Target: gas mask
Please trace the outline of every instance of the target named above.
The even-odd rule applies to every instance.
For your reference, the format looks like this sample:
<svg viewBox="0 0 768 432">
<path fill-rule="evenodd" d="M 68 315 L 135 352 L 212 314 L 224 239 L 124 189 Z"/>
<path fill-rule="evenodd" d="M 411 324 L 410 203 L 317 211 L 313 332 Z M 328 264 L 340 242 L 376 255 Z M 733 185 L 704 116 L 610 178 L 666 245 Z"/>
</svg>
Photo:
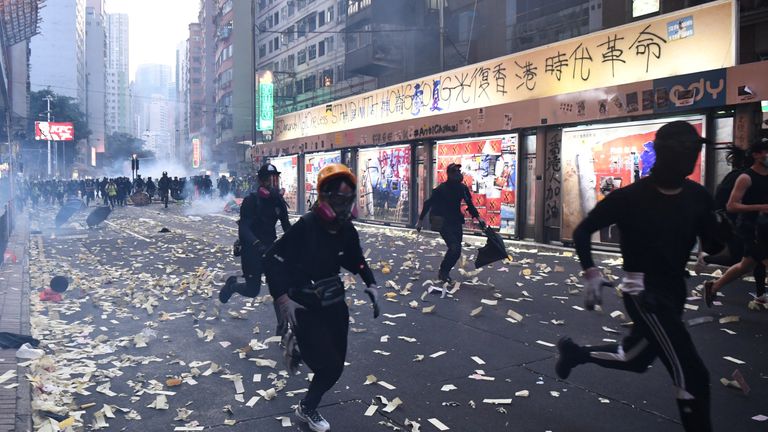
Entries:
<svg viewBox="0 0 768 432">
<path fill-rule="evenodd" d="M 338 190 L 320 193 L 319 201 L 315 211 L 321 219 L 329 225 L 332 231 L 343 223 L 355 218 L 355 200 L 356 196 L 354 188 L 343 182 L 339 184 Z"/>
</svg>

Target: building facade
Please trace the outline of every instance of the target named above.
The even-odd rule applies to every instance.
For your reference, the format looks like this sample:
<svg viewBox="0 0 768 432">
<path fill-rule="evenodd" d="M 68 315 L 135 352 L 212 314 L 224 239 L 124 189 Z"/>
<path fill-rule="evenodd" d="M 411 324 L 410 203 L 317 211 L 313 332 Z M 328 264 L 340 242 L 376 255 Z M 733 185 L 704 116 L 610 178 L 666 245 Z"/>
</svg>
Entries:
<svg viewBox="0 0 768 432">
<path fill-rule="evenodd" d="M 200 42 L 199 46 L 201 58 L 201 88 L 195 85 L 194 78 L 190 72 L 190 101 L 194 100 L 196 95 L 203 100 L 198 105 L 193 102 L 190 108 L 190 125 L 191 129 L 189 146 L 187 150 L 188 157 L 187 161 L 190 167 L 196 169 L 202 169 L 211 160 L 216 141 L 217 130 L 216 121 L 216 107 L 217 87 L 215 82 L 217 74 L 216 55 L 218 45 L 215 19 L 220 9 L 217 0 L 200 0 L 200 8 L 198 16 L 199 33 L 200 41 L 196 41 L 193 36 L 193 42 Z M 198 159 L 193 161 L 193 153 L 192 142 L 199 144 Z M 201 124 L 199 129 L 194 128 L 196 113 L 198 111 Z M 199 107 L 199 111 L 194 109 Z"/>
<path fill-rule="evenodd" d="M 175 132 L 173 121 L 173 108 L 172 96 L 175 97 L 175 86 L 172 82 L 172 66 L 160 64 L 142 64 L 137 67 L 132 91 L 133 107 L 135 122 L 134 136 L 146 140 L 145 148 L 154 152 L 157 159 L 169 159 L 173 148 L 173 139 Z"/>
<path fill-rule="evenodd" d="M 104 0 L 89 0 L 86 10 L 86 116 L 91 134 L 88 139 L 88 154 L 82 156 L 84 166 L 96 166 L 96 154 L 105 152 L 106 137 L 107 89 L 106 84 L 107 70 L 106 18 L 104 12 Z"/>
<path fill-rule="evenodd" d="M 175 126 L 174 145 L 172 151 L 172 159 L 177 162 L 181 163 L 184 159 L 183 150 L 189 140 L 189 121 L 190 117 L 189 112 L 189 60 L 188 39 L 178 44 L 176 51 L 175 84 L 175 111 L 174 122 Z"/>
<path fill-rule="evenodd" d="M 107 14 L 107 113 L 106 117 L 107 127 L 107 135 L 117 132 L 124 133 L 132 133 L 132 125 L 129 65 L 129 18 L 127 14 Z"/>
<path fill-rule="evenodd" d="M 31 53 L 30 72 L 31 90 L 35 91 L 50 88 L 54 93 L 76 99 L 82 111 L 85 111 L 86 95 L 86 22 L 85 0 L 59 0 L 54 2 L 48 2 L 40 11 L 41 22 L 39 35 L 32 39 L 30 46 Z"/>
</svg>

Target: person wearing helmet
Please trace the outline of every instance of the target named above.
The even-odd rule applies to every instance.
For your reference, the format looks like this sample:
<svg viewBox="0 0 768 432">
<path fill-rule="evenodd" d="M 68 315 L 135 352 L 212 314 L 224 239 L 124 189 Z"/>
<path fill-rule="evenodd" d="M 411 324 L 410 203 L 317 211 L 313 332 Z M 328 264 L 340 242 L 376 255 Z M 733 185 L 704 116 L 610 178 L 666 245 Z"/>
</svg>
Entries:
<svg viewBox="0 0 768 432">
<path fill-rule="evenodd" d="M 161 177 L 158 181 L 158 189 L 161 201 L 166 209 L 168 207 L 170 188 L 171 190 L 171 181 L 169 177 L 167 172 L 163 172 Z"/>
<path fill-rule="evenodd" d="M 268 163 L 262 166 L 257 173 L 259 183 L 259 187 L 257 191 L 248 195 L 243 201 L 240 208 L 240 219 L 238 223 L 238 238 L 241 249 L 241 264 L 245 283 L 237 283 L 237 276 L 230 276 L 220 291 L 219 300 L 226 304 L 234 293 L 238 293 L 244 296 L 252 298 L 258 296 L 261 287 L 262 265 L 262 256 L 272 245 L 277 237 L 275 226 L 279 220 L 285 233 L 291 226 L 288 216 L 287 204 L 280 193 L 279 186 L 280 173 L 274 165 Z M 283 336 L 287 329 L 287 324 L 282 317 L 276 304 L 275 309 L 278 323 L 277 334 Z"/>
<path fill-rule="evenodd" d="M 360 275 L 366 285 L 365 292 L 369 297 L 373 306 L 374 318 L 378 318 L 377 288 L 374 276 L 363 255 L 358 232 L 352 224 L 357 184 L 356 176 L 343 164 L 329 164 L 319 171 L 317 185 L 318 199 L 311 209 L 284 234 L 265 255 L 265 269 L 270 292 L 291 327 L 286 344 L 286 358 L 289 370 L 295 370 L 297 361 L 295 352 L 292 348 L 294 335 L 302 360 L 315 373 L 307 393 L 294 412 L 298 419 L 307 423 L 312 431 L 321 432 L 331 429 L 329 423 L 318 413 L 317 408 L 324 394 L 335 385 L 342 373 L 346 356 L 349 324 L 349 313 L 345 298 L 344 284 L 338 275 L 342 267 L 355 274 Z"/>
<path fill-rule="evenodd" d="M 467 205 L 467 209 L 472 217 L 478 221 L 481 225 L 485 223 L 474 206 L 469 188 L 463 182 L 463 177 L 460 164 L 450 163 L 446 169 L 447 180 L 434 189 L 431 195 L 424 203 L 423 208 L 416 226 L 416 231 L 421 232 L 423 220 L 431 210 L 430 217 L 431 228 L 439 232 L 448 249 L 440 265 L 438 277 L 441 282 L 453 283 L 449 273 L 461 255 L 461 245 L 463 233 L 464 216 L 461 211 L 461 203 L 462 199 Z"/>
</svg>

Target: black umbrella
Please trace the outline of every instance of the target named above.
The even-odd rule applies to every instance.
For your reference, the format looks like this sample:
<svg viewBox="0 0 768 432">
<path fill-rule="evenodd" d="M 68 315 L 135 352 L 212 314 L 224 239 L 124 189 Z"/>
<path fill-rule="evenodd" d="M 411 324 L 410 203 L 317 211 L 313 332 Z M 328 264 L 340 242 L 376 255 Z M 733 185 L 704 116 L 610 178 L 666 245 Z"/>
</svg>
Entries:
<svg viewBox="0 0 768 432">
<path fill-rule="evenodd" d="M 59 227 L 68 221 L 77 211 L 81 209 L 84 204 L 81 200 L 70 200 L 65 203 L 62 207 L 57 214 L 55 218 L 55 226 Z"/>
<path fill-rule="evenodd" d="M 91 228 L 96 226 L 107 219 L 110 214 L 112 210 L 109 206 L 101 206 L 95 208 L 89 215 L 86 220 L 88 227 Z"/>
<path fill-rule="evenodd" d="M 477 257 L 475 261 L 475 267 L 479 268 L 488 264 L 505 259 L 508 255 L 503 240 L 500 235 L 489 226 L 485 226 L 483 231 L 488 240 L 485 245 L 479 249 Z"/>
</svg>

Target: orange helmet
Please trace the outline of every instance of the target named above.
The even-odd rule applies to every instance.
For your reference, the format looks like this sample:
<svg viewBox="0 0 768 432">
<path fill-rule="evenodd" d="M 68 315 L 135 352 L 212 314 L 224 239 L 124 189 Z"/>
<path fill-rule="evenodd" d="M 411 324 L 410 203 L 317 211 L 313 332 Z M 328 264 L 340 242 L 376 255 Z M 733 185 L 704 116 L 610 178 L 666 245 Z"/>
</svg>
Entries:
<svg viewBox="0 0 768 432">
<path fill-rule="evenodd" d="M 335 164 L 330 164 L 324 167 L 319 171 L 317 179 L 317 188 L 318 192 L 321 191 L 327 182 L 335 178 L 346 178 L 352 185 L 356 187 L 357 181 L 356 177 L 347 166 L 339 163 L 333 163 Z"/>
</svg>

